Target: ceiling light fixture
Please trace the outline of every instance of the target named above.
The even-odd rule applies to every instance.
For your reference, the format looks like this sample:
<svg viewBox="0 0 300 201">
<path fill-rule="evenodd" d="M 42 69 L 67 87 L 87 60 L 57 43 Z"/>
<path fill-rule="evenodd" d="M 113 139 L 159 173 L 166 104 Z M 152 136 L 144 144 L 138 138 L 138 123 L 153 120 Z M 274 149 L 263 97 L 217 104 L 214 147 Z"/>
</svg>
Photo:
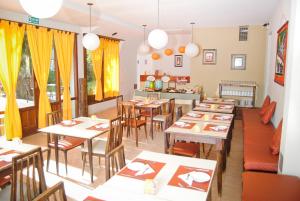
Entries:
<svg viewBox="0 0 300 201">
<path fill-rule="evenodd" d="M 189 42 L 185 48 L 185 55 L 186 55 L 191 58 L 192 58 L 198 55 L 199 53 L 199 48 L 197 44 L 193 42 L 193 26 L 195 23 L 193 22 L 191 23 L 190 23 L 192 27 L 192 41 L 190 43 Z"/>
<path fill-rule="evenodd" d="M 148 36 L 148 41 L 151 47 L 155 48 L 156 49 L 161 49 L 165 47 L 167 45 L 168 41 L 168 36 L 166 32 L 164 30 L 160 29 L 159 28 L 160 23 L 159 20 L 159 7 L 160 3 L 159 0 L 158 1 L 158 10 L 157 15 L 158 13 L 157 20 L 157 28 L 151 31 Z"/>
<path fill-rule="evenodd" d="M 93 3 L 87 3 L 87 6 L 88 4 L 90 10 L 89 15 L 90 13 L 89 19 L 90 25 L 90 29 L 89 33 L 85 34 L 82 40 L 83 45 L 87 50 L 91 50 L 91 51 L 95 50 L 99 47 L 100 43 L 99 37 L 96 34 L 92 33 L 91 28 L 91 5 L 92 7 Z"/>
<path fill-rule="evenodd" d="M 24 10 L 30 15 L 37 18 L 48 18 L 52 17 L 58 13 L 62 6 L 63 0 L 19 0 L 20 3 Z"/>
<path fill-rule="evenodd" d="M 150 48 L 146 41 L 146 34 L 145 36 L 146 32 L 146 26 L 148 25 L 142 25 L 143 27 L 144 35 L 143 39 L 143 43 L 139 46 L 139 52 L 142 54 L 146 54 L 150 52 Z"/>
</svg>

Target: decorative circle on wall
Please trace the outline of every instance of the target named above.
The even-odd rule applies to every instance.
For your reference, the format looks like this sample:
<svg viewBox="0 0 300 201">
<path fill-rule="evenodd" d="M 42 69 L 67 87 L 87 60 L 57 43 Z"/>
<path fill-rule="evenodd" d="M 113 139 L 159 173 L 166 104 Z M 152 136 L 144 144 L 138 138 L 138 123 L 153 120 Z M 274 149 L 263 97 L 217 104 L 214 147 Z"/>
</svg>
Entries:
<svg viewBox="0 0 300 201">
<path fill-rule="evenodd" d="M 152 56 L 151 56 L 153 60 L 159 60 L 160 59 L 160 55 L 157 53 L 152 53 Z"/>
<path fill-rule="evenodd" d="M 173 54 L 173 50 L 171 49 L 167 49 L 164 51 L 165 55 L 169 56 Z"/>
<path fill-rule="evenodd" d="M 185 53 L 185 47 L 184 46 L 180 46 L 178 49 L 179 53 Z"/>
</svg>

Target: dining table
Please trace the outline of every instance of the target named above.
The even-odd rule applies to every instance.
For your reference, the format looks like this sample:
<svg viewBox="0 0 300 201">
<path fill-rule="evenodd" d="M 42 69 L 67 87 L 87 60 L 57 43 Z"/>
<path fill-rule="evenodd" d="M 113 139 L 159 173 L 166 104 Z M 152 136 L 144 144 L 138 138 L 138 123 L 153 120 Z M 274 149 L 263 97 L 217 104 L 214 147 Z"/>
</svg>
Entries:
<svg viewBox="0 0 300 201">
<path fill-rule="evenodd" d="M 208 98 L 204 98 L 202 101 L 203 103 L 216 104 L 232 105 L 237 105 L 237 100 L 235 99 L 224 98 L 214 97 L 206 97 Z"/>
<path fill-rule="evenodd" d="M 58 143 L 58 136 L 64 136 L 75 137 L 85 139 L 87 142 L 90 171 L 91 182 L 93 182 L 93 170 L 92 149 L 93 151 L 92 144 L 92 140 L 97 137 L 109 131 L 109 119 L 102 119 L 93 117 L 79 117 L 68 121 L 63 121 L 60 123 L 39 129 L 40 132 L 47 133 L 48 135 L 52 134 L 54 139 L 56 170 L 57 175 L 59 175 L 59 166 Z"/>
<path fill-rule="evenodd" d="M 142 99 L 132 99 L 128 101 L 132 103 L 133 103 L 137 109 L 142 110 L 146 110 L 150 111 L 150 135 L 152 139 L 154 138 L 153 125 L 153 119 L 155 112 L 155 110 L 159 112 L 160 114 L 162 111 L 162 107 L 167 104 L 169 103 L 169 99 L 160 99 L 156 100 Z"/>
<path fill-rule="evenodd" d="M 30 144 L 22 143 L 23 142 L 19 140 L 17 141 L 7 141 L 3 139 L 1 139 L 0 142 L 0 178 L 4 178 L 6 176 L 10 175 L 12 172 L 12 158 L 23 153 L 29 152 L 30 151 L 34 149 L 39 147 L 40 146 Z M 47 150 L 47 148 L 45 147 L 41 147 L 42 151 L 43 152 Z"/>
<path fill-rule="evenodd" d="M 84 196 L 81 200 L 88 201 L 102 201 L 106 200 L 113 201 L 142 201 L 180 201 L 184 200 L 195 201 L 206 201 L 211 195 L 211 189 L 217 162 L 214 160 L 209 160 L 171 155 L 160 153 L 144 151 L 138 155 L 114 176 L 102 185 L 93 190 L 88 196 Z"/>
<path fill-rule="evenodd" d="M 229 136 L 232 131 L 232 126 L 231 122 L 233 119 L 229 122 L 223 121 L 224 122 L 217 121 L 219 122 L 212 121 L 194 120 L 185 119 L 184 117 L 177 120 L 174 124 L 164 131 L 164 139 L 165 153 L 170 153 L 170 149 L 176 141 L 182 141 L 200 143 L 215 145 L 215 149 L 217 157 L 217 173 L 218 189 L 218 193 L 221 197 L 222 191 L 222 173 L 225 169 L 227 152 L 226 148 L 228 143 Z"/>
<path fill-rule="evenodd" d="M 235 109 L 235 106 L 231 104 L 219 104 L 203 103 L 204 102 L 197 104 L 196 107 L 193 108 L 194 111 L 212 112 L 218 113 L 222 113 L 233 114 Z"/>
</svg>

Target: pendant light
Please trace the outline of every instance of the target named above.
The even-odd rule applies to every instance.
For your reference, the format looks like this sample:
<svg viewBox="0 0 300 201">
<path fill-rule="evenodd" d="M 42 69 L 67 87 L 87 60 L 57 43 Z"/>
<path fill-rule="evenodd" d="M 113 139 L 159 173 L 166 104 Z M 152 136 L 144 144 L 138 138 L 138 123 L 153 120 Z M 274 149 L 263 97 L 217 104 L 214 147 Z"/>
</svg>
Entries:
<svg viewBox="0 0 300 201">
<path fill-rule="evenodd" d="M 168 36 L 166 32 L 164 30 L 160 29 L 159 28 L 159 7 L 160 3 L 159 0 L 158 1 L 158 9 L 157 24 L 157 28 L 153 30 L 152 30 L 148 36 L 148 41 L 151 47 L 152 47 L 156 49 L 161 49 L 165 47 L 167 45 L 168 41 Z"/>
<path fill-rule="evenodd" d="M 96 34 L 92 33 L 91 28 L 91 6 L 94 4 L 92 3 L 87 3 L 87 5 L 88 5 L 90 9 L 90 14 L 89 12 L 90 16 L 89 15 L 90 19 L 90 29 L 89 33 L 85 34 L 82 40 L 83 46 L 88 50 L 92 50 L 90 51 L 96 50 L 99 46 L 100 42 L 99 38 Z"/>
<path fill-rule="evenodd" d="M 143 39 L 143 43 L 139 46 L 139 52 L 142 54 L 146 54 L 150 52 L 150 48 L 146 41 L 145 33 L 146 35 L 145 30 L 147 25 L 142 25 L 143 27 L 144 35 Z"/>
<path fill-rule="evenodd" d="M 186 55 L 191 58 L 192 58 L 198 55 L 199 53 L 199 49 L 198 45 L 193 42 L 193 26 L 195 23 L 193 22 L 191 23 L 190 23 L 192 27 L 192 41 L 190 43 L 189 42 L 185 48 L 185 55 Z"/>
<path fill-rule="evenodd" d="M 52 17 L 58 13 L 62 6 L 63 0 L 19 0 L 20 3 L 24 10 L 31 16 L 38 18 L 48 18 Z"/>
</svg>

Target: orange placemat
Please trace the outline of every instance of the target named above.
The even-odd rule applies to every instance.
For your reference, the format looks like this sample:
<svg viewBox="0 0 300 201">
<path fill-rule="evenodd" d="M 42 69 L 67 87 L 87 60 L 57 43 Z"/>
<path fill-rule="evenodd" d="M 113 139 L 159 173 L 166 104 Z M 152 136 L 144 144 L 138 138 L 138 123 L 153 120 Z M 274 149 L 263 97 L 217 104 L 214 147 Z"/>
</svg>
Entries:
<svg viewBox="0 0 300 201">
<path fill-rule="evenodd" d="M 219 104 L 218 109 L 231 109 L 234 107 L 231 105 L 220 105 Z"/>
<path fill-rule="evenodd" d="M 186 188 L 195 190 L 207 192 L 212 175 L 213 170 L 199 168 L 184 166 L 179 166 L 177 170 L 169 182 L 168 185 L 174 186 L 182 188 Z M 201 172 L 206 173 L 210 176 L 210 180 L 205 182 L 197 182 L 193 181 L 191 186 L 188 185 L 188 184 L 178 177 L 179 176 L 183 174 L 186 174 L 193 171 L 197 172 Z"/>
<path fill-rule="evenodd" d="M 15 153 L 20 154 L 20 153 L 14 150 L 8 150 L 8 151 L 1 153 L 0 156 L 8 155 L 9 154 L 14 154 Z M 13 162 L 9 162 L 2 160 L 0 160 L 0 167 L 6 166 L 7 165 Z"/>
<path fill-rule="evenodd" d="M 107 123 L 99 123 L 95 125 L 88 128 L 86 129 L 89 130 L 93 130 L 102 131 L 106 131 L 110 129 L 109 126 L 107 128 L 99 127 L 104 124 L 109 124 Z"/>
<path fill-rule="evenodd" d="M 182 122 L 186 124 L 183 126 L 175 124 L 177 123 L 175 122 L 172 126 L 172 127 L 184 129 L 192 129 L 196 124 L 196 123 Z"/>
<path fill-rule="evenodd" d="M 200 114 L 196 113 L 193 113 L 196 115 L 190 115 L 188 112 L 187 114 L 182 117 L 194 118 L 196 119 L 200 119 L 205 115 L 201 113 Z"/>
<path fill-rule="evenodd" d="M 223 126 L 227 128 L 216 130 L 214 130 L 213 127 L 217 127 L 221 125 L 213 124 L 207 124 L 204 128 L 203 130 L 205 131 L 220 132 L 227 132 L 229 127 L 227 126 Z"/>
<path fill-rule="evenodd" d="M 231 121 L 232 119 L 232 117 L 224 119 L 221 118 L 228 115 L 213 115 L 212 119 L 214 120 L 221 121 Z"/>
<path fill-rule="evenodd" d="M 146 160 L 137 158 L 130 163 L 136 162 L 140 162 L 146 164 L 148 164 L 154 171 L 153 173 L 141 175 L 136 176 L 137 171 L 130 170 L 130 169 L 126 167 L 118 173 L 118 175 L 128 177 L 137 179 L 142 180 L 150 179 L 154 179 L 156 176 L 165 165 L 165 163 L 158 162 L 154 161 Z"/>
<path fill-rule="evenodd" d="M 72 123 L 70 124 L 65 124 L 62 122 L 59 124 L 65 127 L 72 127 L 77 125 L 81 123 L 82 123 L 82 121 L 76 120 L 72 120 Z"/>
<path fill-rule="evenodd" d="M 104 200 L 100 199 L 92 197 L 93 196 L 89 196 L 82 201 L 106 201 Z"/>
</svg>

